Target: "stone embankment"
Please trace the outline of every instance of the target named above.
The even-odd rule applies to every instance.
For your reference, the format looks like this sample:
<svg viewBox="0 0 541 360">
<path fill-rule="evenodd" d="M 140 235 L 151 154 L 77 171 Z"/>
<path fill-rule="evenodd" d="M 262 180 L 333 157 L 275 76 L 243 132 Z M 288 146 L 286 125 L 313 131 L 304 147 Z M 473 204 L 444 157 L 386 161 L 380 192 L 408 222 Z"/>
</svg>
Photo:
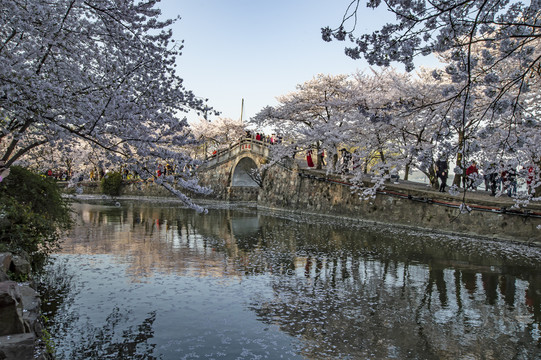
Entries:
<svg viewBox="0 0 541 360">
<path fill-rule="evenodd" d="M 526 242 L 541 246 L 541 206 L 539 202 L 531 203 L 526 207 L 516 207 L 515 200 L 506 196 L 492 197 L 486 191 L 466 192 L 461 191 L 455 195 L 439 192 L 424 184 L 402 181 L 394 183 L 388 182 L 383 190 L 379 191 L 374 198 L 364 199 L 353 189 L 348 176 L 330 175 L 322 171 L 300 167 L 298 162 L 291 161 L 274 165 L 265 170 L 262 183 L 255 196 L 241 187 L 231 187 L 231 166 L 210 167 L 199 172 L 203 185 L 213 188 L 215 198 L 226 200 L 247 199 L 240 195 L 244 194 L 257 201 L 258 206 L 334 216 L 346 217 L 361 221 L 382 223 L 447 233 L 480 236 L 500 240 Z"/>
<path fill-rule="evenodd" d="M 18 282 L 10 280 L 10 276 L 14 278 L 28 280 L 31 276 L 31 265 L 25 257 L 8 253 L 0 253 L 0 360 L 19 360 L 34 359 L 43 360 L 52 358 L 44 351 L 43 338 L 43 327 L 41 319 L 40 300 L 39 294 L 34 288 L 31 281 Z"/>
<path fill-rule="evenodd" d="M 493 239 L 526 242 L 541 245 L 541 207 L 539 203 L 531 203 L 526 207 L 516 207 L 514 199 L 505 196 L 493 197 L 486 191 L 465 192 L 461 191 L 457 194 L 441 193 L 427 185 L 403 181 L 385 184 L 385 188 L 377 193 L 374 198 L 363 199 L 353 190 L 346 177 L 327 175 L 323 172 L 304 169 L 295 166 L 283 167 L 274 166 L 267 171 L 264 183 L 258 197 L 258 203 L 267 206 L 355 218 L 363 220 L 449 233 L 487 237 Z"/>
</svg>

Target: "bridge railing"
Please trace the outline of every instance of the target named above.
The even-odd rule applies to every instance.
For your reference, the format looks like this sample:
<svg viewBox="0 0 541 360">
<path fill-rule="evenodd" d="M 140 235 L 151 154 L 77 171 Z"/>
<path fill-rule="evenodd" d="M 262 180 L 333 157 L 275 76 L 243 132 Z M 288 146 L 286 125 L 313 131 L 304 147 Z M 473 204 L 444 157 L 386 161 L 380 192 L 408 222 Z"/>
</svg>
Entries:
<svg viewBox="0 0 541 360">
<path fill-rule="evenodd" d="M 228 147 L 218 151 L 214 154 L 206 158 L 206 161 L 204 166 L 209 167 L 225 162 L 237 157 L 243 153 L 247 152 L 264 157 L 269 157 L 269 146 L 272 146 L 265 142 L 249 138 L 244 138 L 232 144 Z"/>
</svg>

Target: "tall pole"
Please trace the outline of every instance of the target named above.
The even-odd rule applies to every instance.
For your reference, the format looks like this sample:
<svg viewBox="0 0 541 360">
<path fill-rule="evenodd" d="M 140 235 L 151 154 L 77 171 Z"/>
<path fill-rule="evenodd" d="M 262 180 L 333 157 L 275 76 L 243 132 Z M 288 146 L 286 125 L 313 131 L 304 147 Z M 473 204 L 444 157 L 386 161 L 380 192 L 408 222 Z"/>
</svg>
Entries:
<svg viewBox="0 0 541 360">
<path fill-rule="evenodd" d="M 243 122 L 243 118 L 244 102 L 244 98 L 242 98 L 241 107 L 241 114 L 240 119 L 242 125 Z"/>
</svg>

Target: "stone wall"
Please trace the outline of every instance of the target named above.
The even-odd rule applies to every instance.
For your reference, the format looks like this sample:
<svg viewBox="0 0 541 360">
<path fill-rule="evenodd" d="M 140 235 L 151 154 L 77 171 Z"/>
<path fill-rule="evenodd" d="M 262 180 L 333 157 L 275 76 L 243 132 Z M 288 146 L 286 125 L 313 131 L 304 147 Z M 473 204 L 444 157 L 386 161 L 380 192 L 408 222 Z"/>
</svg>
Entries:
<svg viewBox="0 0 541 360">
<path fill-rule="evenodd" d="M 503 201 L 509 209 L 512 204 L 512 199 L 483 200 L 481 196 L 473 197 L 465 201 L 473 211 L 462 213 L 459 207 L 462 202 L 460 196 L 455 197 L 429 189 L 409 188 L 403 184 L 397 185 L 389 183 L 383 192 L 378 193 L 374 199 L 362 200 L 357 194 L 352 193 L 351 186 L 344 184 L 344 179 L 304 169 L 299 169 L 294 163 L 287 166 L 274 166 L 268 169 L 264 179 L 263 186 L 259 193 L 258 202 L 263 206 L 338 216 L 343 216 L 370 221 L 453 233 L 468 234 L 498 239 L 541 243 L 541 217 L 524 211 L 500 211 Z M 533 205 L 529 208 L 537 214 L 541 214 L 541 206 Z"/>
<path fill-rule="evenodd" d="M 18 282 L 9 280 L 8 273 L 12 274 L 15 278 L 21 278 L 29 279 L 31 275 L 31 266 L 27 259 L 21 256 L 8 253 L 0 253 L 0 359 L 24 360 L 37 359 L 50 359 L 50 355 L 46 353 L 42 342 L 43 328 L 41 320 L 40 299 L 38 292 L 32 287 L 30 281 Z"/>
<path fill-rule="evenodd" d="M 258 201 L 259 192 L 260 188 L 252 186 L 237 186 L 235 187 L 230 187 L 226 189 L 228 193 L 226 198 L 231 201 Z"/>
<path fill-rule="evenodd" d="M 198 172 L 199 181 L 202 186 L 210 187 L 213 193 L 208 196 L 210 198 L 224 200 L 229 200 L 231 177 L 230 171 L 231 171 L 231 163 L 226 163 L 221 166 L 217 166 L 205 169 L 205 171 Z"/>
</svg>

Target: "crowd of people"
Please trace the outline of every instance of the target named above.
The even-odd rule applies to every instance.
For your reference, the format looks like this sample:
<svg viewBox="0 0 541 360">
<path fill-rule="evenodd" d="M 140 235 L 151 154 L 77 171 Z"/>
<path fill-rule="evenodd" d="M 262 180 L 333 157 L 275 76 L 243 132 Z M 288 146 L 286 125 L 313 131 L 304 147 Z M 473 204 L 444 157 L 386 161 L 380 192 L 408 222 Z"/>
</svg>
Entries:
<svg viewBox="0 0 541 360">
<path fill-rule="evenodd" d="M 534 173 L 534 167 L 530 165 L 522 167 L 518 172 L 516 168 L 510 167 L 505 167 L 501 164 L 492 163 L 487 166 L 483 174 L 481 174 L 476 161 L 472 161 L 465 171 L 465 175 L 462 179 L 463 188 L 474 192 L 484 181 L 485 191 L 489 191 L 493 197 L 499 192 L 504 193 L 511 197 L 517 195 L 518 176 L 525 179 L 527 193 L 533 195 L 535 190 L 534 185 L 535 174 Z M 448 173 L 449 173 L 447 160 L 439 159 L 436 163 L 436 174 L 440 184 L 439 191 L 444 192 L 447 185 Z"/>
<path fill-rule="evenodd" d="M 527 195 L 535 195 L 535 178 L 534 167 L 531 165 L 523 166 L 518 170 L 512 167 L 507 167 L 502 164 L 491 163 L 486 168 L 481 175 L 476 161 L 472 161 L 466 169 L 465 174 L 462 178 L 462 187 L 470 191 L 476 191 L 480 185 L 484 183 L 485 191 L 489 191 L 491 196 L 495 196 L 498 192 L 506 194 L 510 197 L 517 196 L 518 180 L 522 178 L 526 186 Z M 448 178 L 449 176 L 449 167 L 447 159 L 440 159 L 435 162 L 435 172 L 438 179 L 440 192 L 446 192 Z M 340 150 L 340 158 L 338 159 L 336 168 L 339 173 L 346 174 L 356 167 L 353 154 L 344 148 Z M 306 163 L 309 168 L 315 167 L 315 156 L 316 154 L 314 149 L 308 149 L 306 152 Z M 325 151 L 321 151 L 319 155 L 324 166 L 325 164 Z M 399 178 L 396 173 L 394 177 L 391 173 L 391 180 Z"/>
<path fill-rule="evenodd" d="M 67 180 L 71 179 L 72 175 L 70 171 L 66 170 L 58 169 L 60 170 L 47 169 L 44 173 L 44 175 L 48 176 L 60 181 L 67 181 Z"/>
<path fill-rule="evenodd" d="M 282 136 L 274 134 L 270 135 L 266 135 L 262 132 L 254 132 L 247 130 L 245 132 L 244 139 L 249 139 L 264 142 L 262 143 L 272 144 L 276 144 L 284 142 Z M 214 157 L 219 153 L 217 152 L 222 151 L 218 148 L 216 148 L 211 152 L 210 157 Z M 206 153 L 207 149 L 205 152 Z"/>
<path fill-rule="evenodd" d="M 246 131 L 246 138 L 264 142 L 264 143 L 273 144 L 277 144 L 282 142 L 283 141 L 282 136 L 274 134 L 268 135 L 263 134 L 265 133 L 259 132 L 254 133 L 250 131 Z"/>
<path fill-rule="evenodd" d="M 340 156 L 338 154 L 334 154 L 331 160 L 333 166 L 336 172 L 343 174 L 347 174 L 349 173 L 358 167 L 358 162 L 355 161 L 353 154 L 345 148 L 339 150 Z M 308 149 L 306 152 L 306 160 L 308 168 L 312 168 L 316 166 L 315 159 L 316 153 L 316 149 Z M 318 155 L 322 166 L 327 166 L 327 154 L 325 150 L 321 150 Z"/>
</svg>

